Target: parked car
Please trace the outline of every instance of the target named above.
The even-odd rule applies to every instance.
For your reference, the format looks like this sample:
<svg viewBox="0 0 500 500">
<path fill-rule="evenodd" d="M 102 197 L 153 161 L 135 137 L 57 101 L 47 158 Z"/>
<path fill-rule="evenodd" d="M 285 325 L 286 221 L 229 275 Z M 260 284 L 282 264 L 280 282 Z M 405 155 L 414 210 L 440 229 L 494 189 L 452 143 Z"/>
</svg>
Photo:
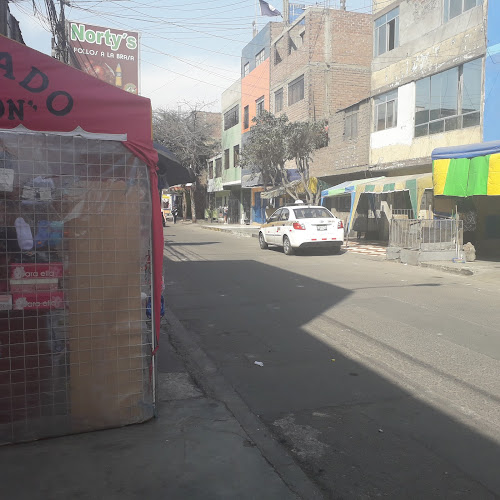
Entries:
<svg viewBox="0 0 500 500">
<path fill-rule="evenodd" d="M 292 255 L 296 250 L 310 247 L 315 248 L 326 247 L 333 253 L 339 253 L 344 240 L 344 230 L 343 221 L 334 216 L 329 210 L 321 206 L 306 205 L 298 199 L 294 205 L 278 208 L 259 229 L 259 243 L 261 249 L 267 249 L 269 245 L 282 246 L 286 255 Z"/>
</svg>

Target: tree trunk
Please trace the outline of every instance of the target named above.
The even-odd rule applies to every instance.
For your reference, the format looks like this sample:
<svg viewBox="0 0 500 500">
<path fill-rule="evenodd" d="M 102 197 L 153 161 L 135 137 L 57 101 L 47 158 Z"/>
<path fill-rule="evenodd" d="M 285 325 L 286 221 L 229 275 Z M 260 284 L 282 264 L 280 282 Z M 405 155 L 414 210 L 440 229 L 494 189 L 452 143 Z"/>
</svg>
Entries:
<svg viewBox="0 0 500 500">
<path fill-rule="evenodd" d="M 186 192 L 187 191 L 183 190 L 183 211 L 182 215 L 183 217 L 183 221 L 186 221 L 187 217 L 187 199 Z"/>
<path fill-rule="evenodd" d="M 191 188 L 190 186 L 191 206 L 192 218 L 192 222 L 195 223 L 197 222 L 196 211 L 196 205 L 195 196 L 196 188 L 196 184 L 197 183 L 193 182 Z"/>
</svg>

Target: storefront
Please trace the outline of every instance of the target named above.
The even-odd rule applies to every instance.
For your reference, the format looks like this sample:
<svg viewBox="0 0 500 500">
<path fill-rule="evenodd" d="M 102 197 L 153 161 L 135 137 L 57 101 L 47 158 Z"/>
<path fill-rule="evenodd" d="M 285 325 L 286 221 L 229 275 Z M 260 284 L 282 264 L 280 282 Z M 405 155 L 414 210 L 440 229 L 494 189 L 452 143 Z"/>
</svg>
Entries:
<svg viewBox="0 0 500 500">
<path fill-rule="evenodd" d="M 432 173 L 392 177 L 381 177 L 349 181 L 322 191 L 322 205 L 333 208 L 330 199 L 341 198 L 346 201 L 341 207 L 342 211 L 334 210 L 338 216 L 344 218 L 347 235 L 351 230 L 374 235 L 374 239 L 387 240 L 389 236 L 389 220 L 393 217 L 403 215 L 408 218 L 431 217 L 432 203 L 425 197 L 426 191 L 432 198 Z"/>
<path fill-rule="evenodd" d="M 445 148 L 437 148 L 432 152 L 433 166 L 433 182 L 436 204 L 440 206 L 442 211 L 452 212 L 457 211 L 460 217 L 464 222 L 464 243 L 470 241 L 475 245 L 479 256 L 491 256 L 500 257 L 500 141 Z"/>
<path fill-rule="evenodd" d="M 156 173 L 157 155 L 151 143 L 151 109 L 149 100 L 129 94 L 13 41 L 0 36 L 0 330 L 0 444 L 142 422 L 152 417 L 155 411 L 154 354 L 158 346 L 161 303 L 163 240 L 160 203 Z"/>
</svg>

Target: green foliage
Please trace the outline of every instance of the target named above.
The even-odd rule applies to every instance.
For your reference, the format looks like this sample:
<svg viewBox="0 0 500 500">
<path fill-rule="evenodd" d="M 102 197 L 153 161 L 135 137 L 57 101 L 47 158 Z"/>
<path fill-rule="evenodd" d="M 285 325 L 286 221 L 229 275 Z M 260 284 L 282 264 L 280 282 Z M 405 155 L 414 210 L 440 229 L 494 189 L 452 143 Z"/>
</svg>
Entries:
<svg viewBox="0 0 500 500">
<path fill-rule="evenodd" d="M 298 187 L 289 183 L 285 166 L 288 161 L 294 161 L 301 178 L 303 190 L 306 194 L 307 201 L 311 203 L 318 203 L 317 197 L 309 188 L 309 167 L 315 150 L 326 145 L 328 140 L 326 129 L 324 122 L 290 122 L 285 114 L 277 117 L 267 111 L 253 119 L 254 124 L 250 130 L 250 136 L 242 151 L 242 166 L 249 168 L 255 173 L 261 173 L 265 186 L 271 185 L 273 187 L 284 186 L 292 197 L 298 198 Z"/>
</svg>

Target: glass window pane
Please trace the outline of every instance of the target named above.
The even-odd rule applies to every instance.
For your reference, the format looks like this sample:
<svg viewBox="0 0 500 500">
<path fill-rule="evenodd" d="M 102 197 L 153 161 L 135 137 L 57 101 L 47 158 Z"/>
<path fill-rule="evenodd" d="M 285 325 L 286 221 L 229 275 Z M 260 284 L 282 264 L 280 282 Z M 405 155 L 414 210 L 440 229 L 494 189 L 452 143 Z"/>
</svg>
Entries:
<svg viewBox="0 0 500 500">
<path fill-rule="evenodd" d="M 376 124 L 377 130 L 383 130 L 387 127 L 385 126 L 386 120 L 386 107 L 385 103 L 381 104 L 376 107 Z"/>
<path fill-rule="evenodd" d="M 430 78 L 425 78 L 416 82 L 416 105 L 415 120 L 415 124 L 418 125 L 429 122 L 430 100 Z"/>
<path fill-rule="evenodd" d="M 465 64 L 463 67 L 463 83 L 462 106 L 462 113 L 466 113 L 480 110 L 481 98 L 482 59 L 478 59 Z"/>
<path fill-rule="evenodd" d="M 420 137 L 428 135 L 428 124 L 423 124 L 425 125 L 416 126 L 415 129 L 415 137 Z"/>
<path fill-rule="evenodd" d="M 393 19 L 399 15 L 399 7 L 397 7 L 389 12 L 386 16 L 387 17 L 387 21 L 389 21 Z"/>
<path fill-rule="evenodd" d="M 445 120 L 445 131 L 448 131 L 455 130 L 459 128 L 459 118 L 458 116 L 454 116 Z"/>
<path fill-rule="evenodd" d="M 375 20 L 375 27 L 377 28 L 386 23 L 387 17 L 388 16 L 384 15 Z"/>
<path fill-rule="evenodd" d="M 440 120 L 438 121 L 429 123 L 429 134 L 434 134 L 439 133 L 444 131 L 444 120 Z"/>
<path fill-rule="evenodd" d="M 354 139 L 357 137 L 357 127 L 358 119 L 357 121 L 358 114 L 356 113 L 352 115 L 351 120 L 351 138 Z"/>
<path fill-rule="evenodd" d="M 449 19 L 451 19 L 461 14 L 462 12 L 462 4 L 463 0 L 449 0 L 450 4 L 449 11 Z"/>
<path fill-rule="evenodd" d="M 386 128 L 390 128 L 394 126 L 394 101 L 391 101 L 387 103 L 387 107 L 386 116 L 387 114 L 386 121 Z"/>
<path fill-rule="evenodd" d="M 395 18 L 395 45 L 393 46 L 398 47 L 399 45 L 399 16 Z"/>
<path fill-rule="evenodd" d="M 379 55 L 385 53 L 387 49 L 386 44 L 387 40 L 386 39 L 387 35 L 386 31 L 387 25 L 385 24 L 378 29 L 378 38 L 377 42 L 378 46 L 378 50 L 377 55 Z"/>
<path fill-rule="evenodd" d="M 463 128 L 471 127 L 472 126 L 476 126 L 480 124 L 480 114 L 479 112 L 475 112 L 467 115 L 463 115 Z"/>
<path fill-rule="evenodd" d="M 391 20 L 387 25 L 388 33 L 388 45 L 387 50 L 389 51 L 394 49 L 395 47 L 395 20 Z"/>
<path fill-rule="evenodd" d="M 449 19 L 449 0 L 444 0 L 444 22 L 447 22 Z"/>
<path fill-rule="evenodd" d="M 474 0 L 465 0 L 464 5 L 464 11 L 468 10 L 481 3 L 480 1 Z"/>
<path fill-rule="evenodd" d="M 438 74 L 431 77 L 431 100 L 430 119 L 433 120 L 458 114 L 458 67 Z"/>
</svg>

